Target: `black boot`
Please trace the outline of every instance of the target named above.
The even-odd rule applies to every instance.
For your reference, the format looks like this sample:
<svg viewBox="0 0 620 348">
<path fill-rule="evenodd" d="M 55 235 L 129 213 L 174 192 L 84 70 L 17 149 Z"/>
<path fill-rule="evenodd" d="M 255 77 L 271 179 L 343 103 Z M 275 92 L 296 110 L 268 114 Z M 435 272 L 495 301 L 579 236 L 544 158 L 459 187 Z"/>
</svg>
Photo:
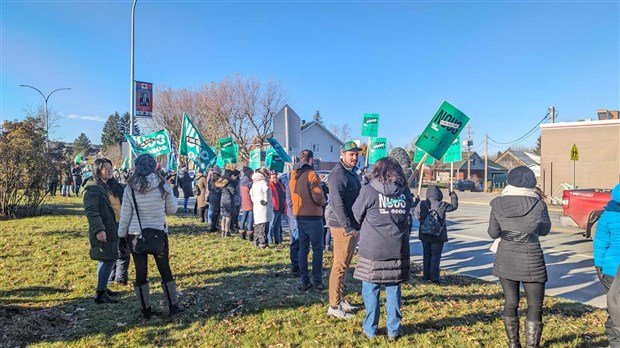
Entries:
<svg viewBox="0 0 620 348">
<path fill-rule="evenodd" d="M 254 240 L 254 232 L 252 231 L 248 231 L 248 240 L 251 242 L 255 241 Z"/>
<path fill-rule="evenodd" d="M 120 292 L 113 291 L 109 289 L 106 290 L 108 296 L 115 297 L 115 296 L 119 296 L 120 294 Z"/>
<path fill-rule="evenodd" d="M 504 324 L 506 333 L 508 340 L 508 348 L 521 348 L 519 340 L 519 321 L 518 317 L 502 317 Z"/>
<path fill-rule="evenodd" d="M 114 299 L 109 296 L 106 290 L 97 290 L 95 300 L 94 298 L 95 303 L 99 304 L 110 303 L 118 303 L 119 301 Z"/>
<path fill-rule="evenodd" d="M 525 325 L 526 344 L 526 348 L 538 348 L 540 347 L 539 343 L 542 335 L 543 327 L 543 322 L 537 322 L 526 320 Z"/>
<path fill-rule="evenodd" d="M 153 315 L 150 298 L 150 288 L 148 283 L 140 286 L 134 286 L 134 290 L 141 307 L 141 311 L 144 319 L 151 319 L 152 315 Z"/>
<path fill-rule="evenodd" d="M 245 240 L 247 238 L 247 234 L 246 230 L 241 230 L 239 231 L 241 239 Z"/>
<path fill-rule="evenodd" d="M 168 301 L 169 307 L 169 316 L 173 316 L 177 314 L 181 313 L 185 310 L 178 300 L 178 294 L 176 286 L 176 282 L 174 280 L 164 283 L 162 283 L 162 287 Z"/>
</svg>

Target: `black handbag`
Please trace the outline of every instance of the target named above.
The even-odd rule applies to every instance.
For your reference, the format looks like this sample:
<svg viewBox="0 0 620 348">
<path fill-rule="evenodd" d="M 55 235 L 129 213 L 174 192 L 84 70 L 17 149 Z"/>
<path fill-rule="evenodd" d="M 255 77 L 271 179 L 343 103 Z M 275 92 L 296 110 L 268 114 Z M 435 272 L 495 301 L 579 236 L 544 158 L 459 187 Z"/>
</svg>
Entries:
<svg viewBox="0 0 620 348">
<path fill-rule="evenodd" d="M 141 232 L 140 236 L 137 236 L 133 247 L 135 253 L 158 255 L 164 254 L 166 250 L 166 234 L 164 230 L 149 228 L 143 229 L 141 223 L 138 206 L 133 188 L 131 189 L 132 197 Z"/>
</svg>

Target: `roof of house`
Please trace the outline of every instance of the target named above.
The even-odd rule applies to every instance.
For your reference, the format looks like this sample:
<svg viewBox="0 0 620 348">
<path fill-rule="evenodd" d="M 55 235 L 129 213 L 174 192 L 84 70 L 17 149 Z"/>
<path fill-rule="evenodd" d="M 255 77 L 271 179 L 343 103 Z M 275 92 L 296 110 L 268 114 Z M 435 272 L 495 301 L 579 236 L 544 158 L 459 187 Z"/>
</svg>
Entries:
<svg viewBox="0 0 620 348">
<path fill-rule="evenodd" d="M 487 160 L 488 170 L 491 172 L 507 172 L 508 169 L 497 163 L 489 159 Z M 466 158 L 464 160 L 453 162 L 454 164 L 453 166 L 455 170 L 465 169 L 467 164 L 467 152 L 462 152 L 462 158 Z M 450 163 L 439 163 L 436 168 L 439 170 L 450 170 Z M 475 152 L 471 152 L 471 158 L 478 158 L 483 161 L 485 160 Z"/>
<path fill-rule="evenodd" d="M 319 122 L 315 121 L 311 121 L 309 122 L 302 122 L 301 127 L 301 131 L 302 133 L 312 127 L 316 125 L 329 135 L 341 145 L 345 143 L 341 140 L 332 132 Z M 273 132 L 272 132 L 266 137 L 273 137 Z"/>
<path fill-rule="evenodd" d="M 540 165 L 540 156 L 535 155 L 535 154 L 524 151 L 518 150 L 514 150 L 509 148 L 496 160 L 500 161 L 504 156 L 511 155 L 523 163 L 525 166 Z"/>
</svg>

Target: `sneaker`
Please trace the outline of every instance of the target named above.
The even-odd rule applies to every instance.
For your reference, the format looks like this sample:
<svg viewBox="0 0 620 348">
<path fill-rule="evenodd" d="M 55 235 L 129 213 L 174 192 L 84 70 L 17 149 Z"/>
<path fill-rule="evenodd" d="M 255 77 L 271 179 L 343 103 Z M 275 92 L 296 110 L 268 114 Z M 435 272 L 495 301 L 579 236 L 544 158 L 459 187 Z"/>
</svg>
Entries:
<svg viewBox="0 0 620 348">
<path fill-rule="evenodd" d="M 297 288 L 301 291 L 305 291 L 303 292 L 307 291 L 313 287 L 312 284 L 308 283 L 306 284 L 302 284 Z"/>
<path fill-rule="evenodd" d="M 375 338 L 375 335 L 371 335 L 367 333 L 364 330 L 363 332 L 364 336 L 368 339 L 371 340 Z"/>
<path fill-rule="evenodd" d="M 340 303 L 340 305 L 344 311 L 351 313 L 357 310 L 359 308 L 357 307 L 352 305 L 345 300 L 347 299 L 343 299 Z"/>
<path fill-rule="evenodd" d="M 340 305 L 335 309 L 328 305 L 328 309 L 327 314 L 336 318 L 341 319 L 348 320 L 354 317 L 354 315 L 343 310 L 342 306 Z"/>
<path fill-rule="evenodd" d="M 399 330 L 396 334 L 392 336 L 393 335 L 388 335 L 388 340 L 391 341 L 397 341 L 403 334 L 402 330 Z"/>
</svg>

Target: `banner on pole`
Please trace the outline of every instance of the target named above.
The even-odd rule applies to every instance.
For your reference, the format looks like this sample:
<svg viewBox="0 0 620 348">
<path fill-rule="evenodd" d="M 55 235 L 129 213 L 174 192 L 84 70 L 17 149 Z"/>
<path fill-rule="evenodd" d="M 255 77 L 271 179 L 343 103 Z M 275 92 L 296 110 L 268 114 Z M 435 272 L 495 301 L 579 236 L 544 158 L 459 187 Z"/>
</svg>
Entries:
<svg viewBox="0 0 620 348">
<path fill-rule="evenodd" d="M 176 173 L 177 169 L 177 151 L 176 146 L 174 142 L 174 139 L 170 133 L 169 137 L 170 149 L 167 160 L 167 166 L 168 172 L 175 171 Z"/>
<path fill-rule="evenodd" d="M 387 138 L 371 137 L 368 149 L 368 164 L 375 164 L 378 160 L 382 158 L 387 157 Z"/>
<path fill-rule="evenodd" d="M 153 110 L 153 100 L 152 83 L 135 81 L 136 93 L 135 95 L 136 99 L 136 110 L 135 115 L 138 117 L 146 117 L 151 118 Z"/>
<path fill-rule="evenodd" d="M 125 137 L 129 144 L 130 144 L 132 151 L 132 153 L 136 155 L 136 156 L 146 153 L 138 144 L 134 138 L 130 135 L 129 134 L 125 134 Z"/>
<path fill-rule="evenodd" d="M 261 150 L 262 149 L 258 148 L 257 149 L 251 150 L 249 156 L 249 167 L 254 170 L 259 169 L 261 166 Z"/>
<path fill-rule="evenodd" d="M 121 165 L 121 170 L 128 170 L 130 165 L 130 163 L 129 156 L 125 156 L 125 157 Z"/>
<path fill-rule="evenodd" d="M 182 155 L 187 156 L 198 165 L 198 167 L 205 171 L 216 157 L 215 153 L 211 149 L 195 127 L 187 115 L 184 113 L 179 153 Z"/>
<path fill-rule="evenodd" d="M 170 153 L 170 146 L 168 132 L 164 129 L 154 132 L 144 136 L 132 136 L 132 137 L 139 148 L 141 149 L 142 153 L 146 153 L 150 154 L 155 157 L 160 155 L 164 155 Z"/>
<path fill-rule="evenodd" d="M 470 119 L 469 117 L 446 101 L 443 102 L 431 120 L 417 140 L 415 145 L 423 150 L 436 159 L 441 159 L 456 138 Z"/>
<path fill-rule="evenodd" d="M 362 136 L 377 137 L 378 134 L 379 116 L 378 114 L 364 114 L 363 117 L 362 132 Z"/>
<path fill-rule="evenodd" d="M 221 158 L 224 163 L 237 163 L 238 151 L 238 145 L 234 144 L 233 138 L 223 138 L 218 140 L 218 146 L 219 150 L 218 155 L 218 160 L 221 156 Z"/>
<path fill-rule="evenodd" d="M 273 149 L 283 161 L 288 162 L 292 162 L 292 161 L 288 154 L 287 154 L 279 143 L 277 139 L 273 138 L 268 138 L 266 139 L 272 147 Z"/>
</svg>

